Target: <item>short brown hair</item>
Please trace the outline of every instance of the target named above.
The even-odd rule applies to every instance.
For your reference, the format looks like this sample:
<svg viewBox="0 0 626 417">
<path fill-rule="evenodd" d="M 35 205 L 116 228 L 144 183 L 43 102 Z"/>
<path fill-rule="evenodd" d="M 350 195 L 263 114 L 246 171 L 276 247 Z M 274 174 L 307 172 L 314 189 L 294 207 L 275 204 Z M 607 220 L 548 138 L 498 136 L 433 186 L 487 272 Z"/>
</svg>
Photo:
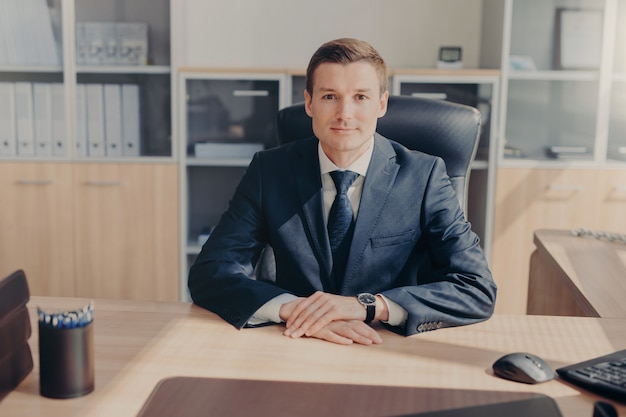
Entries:
<svg viewBox="0 0 626 417">
<path fill-rule="evenodd" d="M 312 97 L 313 90 L 313 75 L 316 69 L 323 63 L 336 63 L 344 65 L 356 62 L 364 61 L 372 64 L 376 71 L 380 82 L 380 93 L 383 94 L 388 90 L 388 72 L 387 67 L 383 59 L 377 51 L 367 42 L 351 38 L 341 38 L 326 43 L 319 47 L 310 60 L 307 68 L 306 77 L 306 89 Z"/>
</svg>

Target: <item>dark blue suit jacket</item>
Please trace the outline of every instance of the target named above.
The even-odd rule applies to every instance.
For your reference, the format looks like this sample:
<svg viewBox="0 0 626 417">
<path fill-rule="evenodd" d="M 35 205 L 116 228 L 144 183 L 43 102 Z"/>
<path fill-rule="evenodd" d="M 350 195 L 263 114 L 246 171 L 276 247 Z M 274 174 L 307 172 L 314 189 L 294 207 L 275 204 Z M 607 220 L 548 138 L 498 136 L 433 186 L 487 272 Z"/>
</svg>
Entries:
<svg viewBox="0 0 626 417">
<path fill-rule="evenodd" d="M 438 328 L 469 324 L 487 319 L 493 312 L 496 288 L 478 239 L 466 221 L 441 159 L 405 147 L 376 134 L 373 153 L 364 184 L 345 276 L 339 283 L 331 280 L 332 259 L 323 211 L 322 188 L 316 138 L 301 140 L 256 154 L 236 190 L 230 204 L 191 268 L 188 283 L 192 299 L 197 304 L 216 313 L 236 327 L 242 328 L 258 308 L 277 295 L 286 292 L 307 297 L 317 290 L 343 295 L 355 295 L 360 292 L 380 293 L 407 309 L 409 315 L 404 328 L 396 330 L 407 335 Z M 276 261 L 276 281 L 268 282 L 252 279 L 255 264 L 267 242 L 273 247 Z"/>
</svg>

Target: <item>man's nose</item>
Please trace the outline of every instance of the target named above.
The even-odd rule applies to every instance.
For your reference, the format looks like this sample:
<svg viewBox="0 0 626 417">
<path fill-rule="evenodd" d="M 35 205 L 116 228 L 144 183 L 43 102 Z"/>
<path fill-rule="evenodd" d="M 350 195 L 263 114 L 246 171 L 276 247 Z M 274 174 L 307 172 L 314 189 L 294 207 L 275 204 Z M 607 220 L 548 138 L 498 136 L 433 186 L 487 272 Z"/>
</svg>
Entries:
<svg viewBox="0 0 626 417">
<path fill-rule="evenodd" d="M 341 100 L 338 105 L 337 114 L 336 118 L 341 119 L 350 119 L 353 117 L 354 111 L 354 102 L 353 104 L 351 100 Z"/>
</svg>

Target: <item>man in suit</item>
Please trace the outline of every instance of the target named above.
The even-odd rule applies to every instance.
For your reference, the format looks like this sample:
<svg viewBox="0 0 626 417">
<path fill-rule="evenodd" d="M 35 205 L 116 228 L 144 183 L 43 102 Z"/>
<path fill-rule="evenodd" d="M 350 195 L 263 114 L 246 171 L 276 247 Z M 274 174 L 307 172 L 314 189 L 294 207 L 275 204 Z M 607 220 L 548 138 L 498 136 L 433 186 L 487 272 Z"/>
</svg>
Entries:
<svg viewBox="0 0 626 417">
<path fill-rule="evenodd" d="M 353 39 L 339 39 L 322 45 L 311 58 L 307 71 L 305 108 L 312 121 L 314 137 L 257 153 L 237 188 L 230 204 L 191 268 L 188 282 L 191 296 L 195 303 L 216 313 L 238 328 L 285 322 L 285 336 L 294 338 L 308 336 L 342 344 L 358 343 L 367 345 L 381 343 L 381 337 L 368 323 L 377 319 L 401 334 L 407 335 L 439 328 L 469 324 L 487 319 L 493 314 L 496 286 L 477 238 L 466 221 L 441 159 L 408 149 L 375 133 L 377 120 L 386 113 L 388 94 L 387 67 L 377 51 L 365 42 Z M 274 249 L 276 273 L 273 281 L 254 279 L 254 267 L 267 243 Z M 340 185 L 339 176 L 351 178 L 346 185 Z M 344 220 L 335 226 L 336 217 Z"/>
</svg>

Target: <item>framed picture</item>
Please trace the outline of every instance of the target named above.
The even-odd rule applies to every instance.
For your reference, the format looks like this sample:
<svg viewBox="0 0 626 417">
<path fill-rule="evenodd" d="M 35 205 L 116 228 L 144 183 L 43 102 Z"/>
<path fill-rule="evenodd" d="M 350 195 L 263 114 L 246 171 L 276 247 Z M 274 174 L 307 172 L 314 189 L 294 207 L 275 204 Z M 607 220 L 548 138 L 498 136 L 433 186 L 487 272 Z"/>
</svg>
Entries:
<svg viewBox="0 0 626 417">
<path fill-rule="evenodd" d="M 602 45 L 603 23 L 603 10 L 593 10 L 557 8 L 555 18 L 555 36 L 554 65 L 555 69 L 571 70 L 598 69 L 600 65 Z"/>
</svg>

